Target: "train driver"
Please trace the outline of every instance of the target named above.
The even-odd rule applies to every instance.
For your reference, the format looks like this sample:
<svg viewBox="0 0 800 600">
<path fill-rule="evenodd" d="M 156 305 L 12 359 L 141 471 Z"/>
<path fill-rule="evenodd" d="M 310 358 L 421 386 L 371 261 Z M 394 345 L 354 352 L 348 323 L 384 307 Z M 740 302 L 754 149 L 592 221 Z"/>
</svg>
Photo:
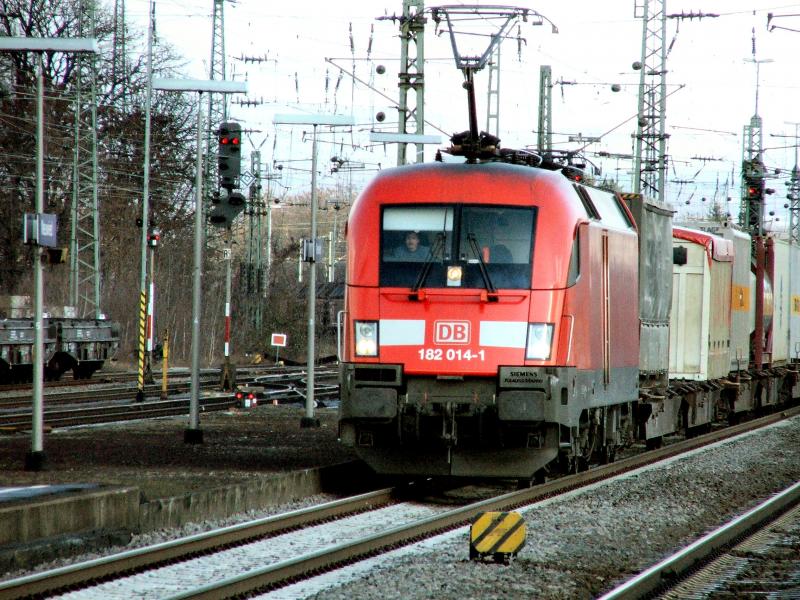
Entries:
<svg viewBox="0 0 800 600">
<path fill-rule="evenodd" d="M 395 249 L 394 254 L 394 259 L 400 261 L 408 261 L 410 262 L 426 260 L 429 253 L 429 248 L 421 243 L 418 231 L 408 231 L 405 236 L 404 240 L 404 244 Z"/>
</svg>

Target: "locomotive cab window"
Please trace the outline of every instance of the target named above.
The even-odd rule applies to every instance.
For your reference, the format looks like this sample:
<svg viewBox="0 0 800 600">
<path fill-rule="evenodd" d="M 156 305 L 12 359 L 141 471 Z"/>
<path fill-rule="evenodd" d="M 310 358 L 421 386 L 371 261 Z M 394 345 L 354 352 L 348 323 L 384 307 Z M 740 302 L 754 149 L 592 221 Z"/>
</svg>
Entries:
<svg viewBox="0 0 800 600">
<path fill-rule="evenodd" d="M 496 206 L 449 205 L 445 206 L 394 206 L 385 208 L 382 217 L 380 282 L 382 286 L 415 287 L 448 287 L 510 289 L 529 289 L 531 284 L 531 264 L 536 208 Z"/>
</svg>

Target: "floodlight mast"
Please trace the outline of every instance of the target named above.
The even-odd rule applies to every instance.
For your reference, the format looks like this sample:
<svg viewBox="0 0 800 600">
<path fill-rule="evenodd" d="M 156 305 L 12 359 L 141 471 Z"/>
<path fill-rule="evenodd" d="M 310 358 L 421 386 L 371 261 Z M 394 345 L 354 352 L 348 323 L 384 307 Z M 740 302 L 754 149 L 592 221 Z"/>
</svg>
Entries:
<svg viewBox="0 0 800 600">
<path fill-rule="evenodd" d="M 474 74 L 485 67 L 494 50 L 507 35 L 512 26 L 519 20 L 530 21 L 532 25 L 542 25 L 546 19 L 551 24 L 553 33 L 558 33 L 556 26 L 542 15 L 532 9 L 508 6 L 449 5 L 431 8 L 431 17 L 438 27 L 444 21 L 448 30 L 456 66 L 465 75 L 463 86 L 467 92 L 469 125 L 469 131 L 455 136 L 452 143 L 460 148 L 460 152 L 471 162 L 480 157 L 482 150 L 481 137 L 487 138 L 488 145 L 494 148 L 499 142 L 498 138 L 479 132 L 475 91 L 474 86 Z M 477 19 L 485 21 L 499 21 L 498 31 L 487 35 L 490 39 L 488 46 L 480 56 L 467 56 L 460 53 L 455 34 L 470 35 L 486 35 L 481 33 L 460 32 L 455 30 L 454 24 L 460 21 Z"/>
</svg>

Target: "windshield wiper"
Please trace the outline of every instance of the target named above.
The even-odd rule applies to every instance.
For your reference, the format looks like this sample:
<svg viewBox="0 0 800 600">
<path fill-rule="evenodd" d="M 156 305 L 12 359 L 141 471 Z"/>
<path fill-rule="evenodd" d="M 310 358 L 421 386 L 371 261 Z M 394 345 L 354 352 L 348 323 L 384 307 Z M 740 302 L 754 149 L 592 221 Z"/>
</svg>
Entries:
<svg viewBox="0 0 800 600">
<path fill-rule="evenodd" d="M 418 297 L 418 293 L 426 280 L 431 269 L 435 255 L 444 247 L 445 237 L 445 233 L 438 233 L 436 239 L 431 247 L 416 281 L 412 289 L 412 294 Z"/>
<path fill-rule="evenodd" d="M 489 293 L 496 293 L 496 289 L 492 281 L 480 250 L 476 237 L 473 233 L 469 233 L 467 238 L 474 253 L 477 257 L 479 262 L 479 269 L 486 288 Z"/>
</svg>

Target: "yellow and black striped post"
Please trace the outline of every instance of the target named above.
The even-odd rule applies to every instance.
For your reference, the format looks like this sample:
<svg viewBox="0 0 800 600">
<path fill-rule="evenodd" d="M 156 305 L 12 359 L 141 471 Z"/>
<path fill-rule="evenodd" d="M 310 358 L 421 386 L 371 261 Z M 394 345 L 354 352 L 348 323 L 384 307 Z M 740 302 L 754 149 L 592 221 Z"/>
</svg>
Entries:
<svg viewBox="0 0 800 600">
<path fill-rule="evenodd" d="M 168 381 L 169 347 L 169 331 L 165 329 L 162 345 L 162 379 L 161 400 L 168 400 Z"/>
<path fill-rule="evenodd" d="M 471 524 L 470 533 L 470 560 L 480 560 L 489 556 L 498 562 L 508 562 L 511 557 L 515 556 L 524 545 L 526 537 L 526 528 L 525 521 L 518 512 L 484 512 L 477 515 Z"/>
<path fill-rule="evenodd" d="M 146 332 L 147 310 L 147 294 L 143 290 L 140 295 L 139 327 L 138 346 L 138 366 L 137 389 L 136 400 L 140 402 L 144 400 L 144 388 L 146 357 Z"/>
</svg>

